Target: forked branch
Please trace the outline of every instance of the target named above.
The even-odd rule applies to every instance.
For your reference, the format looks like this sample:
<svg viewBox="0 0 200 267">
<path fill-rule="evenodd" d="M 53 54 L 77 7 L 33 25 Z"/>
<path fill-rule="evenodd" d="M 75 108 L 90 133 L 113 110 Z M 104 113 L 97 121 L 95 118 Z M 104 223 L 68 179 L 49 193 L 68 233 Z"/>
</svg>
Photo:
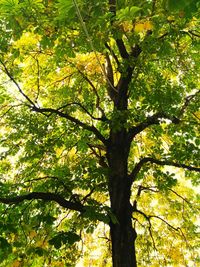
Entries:
<svg viewBox="0 0 200 267">
<path fill-rule="evenodd" d="M 65 118 L 70 121 L 83 128 L 84 129 L 89 131 L 93 133 L 102 143 L 107 144 L 107 142 L 103 135 L 101 134 L 95 126 L 87 124 L 68 114 L 60 111 L 60 107 L 59 109 L 47 108 L 41 108 L 36 105 L 24 92 L 21 88 L 19 84 L 16 80 L 12 75 L 5 64 L 1 59 L 0 62 L 2 64 L 4 71 L 6 74 L 15 85 L 20 93 L 28 102 L 28 104 L 26 104 L 30 109 L 36 112 L 40 113 L 44 115 L 48 113 L 51 115 L 52 114 L 56 114 L 61 117 Z M 84 111 L 88 114 L 88 112 Z"/>
<path fill-rule="evenodd" d="M 95 126 L 91 125 L 89 125 L 83 122 L 76 118 L 75 118 L 67 113 L 62 112 L 58 109 L 48 108 L 39 108 L 35 106 L 32 107 L 30 106 L 31 109 L 36 112 L 44 114 L 47 113 L 51 114 L 55 114 L 68 120 L 72 122 L 78 126 L 82 127 L 82 128 L 91 132 L 104 144 L 107 145 L 107 141 L 104 137 L 98 130 Z"/>
<path fill-rule="evenodd" d="M 159 112 L 154 114 L 153 115 L 148 117 L 142 122 L 135 126 L 130 128 L 129 131 L 129 135 L 131 140 L 132 139 L 139 133 L 140 133 L 147 128 L 153 125 L 159 125 L 163 119 L 166 119 L 172 121 L 170 122 L 174 124 L 178 124 L 181 122 L 181 118 L 182 118 L 186 110 L 189 105 L 195 98 L 200 92 L 200 89 L 193 94 L 188 96 L 184 99 L 184 103 L 180 109 L 178 117 L 174 116 L 171 116 L 163 112 Z"/>
<path fill-rule="evenodd" d="M 172 225 L 167 221 L 161 217 L 156 215 L 148 215 L 143 212 L 143 211 L 136 209 L 138 210 L 134 210 L 134 212 L 136 212 L 140 214 L 147 220 L 150 225 L 151 223 L 151 218 L 159 219 L 160 220 L 170 228 L 179 233 L 181 232 L 181 233 L 183 232 L 179 230 L 181 230 L 178 226 L 177 228 Z"/>
<path fill-rule="evenodd" d="M 172 123 L 176 124 L 180 123 L 180 119 L 175 117 L 172 117 L 164 113 L 157 113 L 153 115 L 148 117 L 142 122 L 135 126 L 130 128 L 129 131 L 129 135 L 130 139 L 133 139 L 136 135 L 144 130 L 150 126 L 155 125 L 156 125 L 160 124 L 162 119 L 167 119 L 171 121 Z"/>
</svg>

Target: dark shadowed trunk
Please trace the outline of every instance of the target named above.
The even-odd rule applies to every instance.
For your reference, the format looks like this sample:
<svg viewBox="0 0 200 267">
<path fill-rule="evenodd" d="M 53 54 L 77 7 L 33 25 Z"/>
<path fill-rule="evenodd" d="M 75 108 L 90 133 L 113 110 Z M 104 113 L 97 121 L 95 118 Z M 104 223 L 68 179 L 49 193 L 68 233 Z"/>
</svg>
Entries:
<svg viewBox="0 0 200 267">
<path fill-rule="evenodd" d="M 132 207 L 130 203 L 131 187 L 131 182 L 128 176 L 127 163 L 130 146 L 127 133 L 125 129 L 123 129 L 118 132 L 111 132 L 110 139 L 110 145 L 108 151 L 108 157 L 110 169 L 109 187 L 111 206 L 112 211 L 116 217 L 117 222 L 110 222 L 110 229 L 112 244 L 112 253 L 113 267 L 136 267 L 135 245 L 136 233 L 132 226 Z"/>
</svg>

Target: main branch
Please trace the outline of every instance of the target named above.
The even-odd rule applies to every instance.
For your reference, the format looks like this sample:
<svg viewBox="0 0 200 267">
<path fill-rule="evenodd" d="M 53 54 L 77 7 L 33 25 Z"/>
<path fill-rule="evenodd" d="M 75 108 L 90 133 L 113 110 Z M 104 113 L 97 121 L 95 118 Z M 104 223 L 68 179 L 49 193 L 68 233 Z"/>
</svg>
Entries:
<svg viewBox="0 0 200 267">
<path fill-rule="evenodd" d="M 37 192 L 33 192 L 31 193 L 19 196 L 4 197 L 0 197 L 0 203 L 9 204 L 17 204 L 22 202 L 26 200 L 36 200 L 53 201 L 65 208 L 68 209 L 76 211 L 83 212 L 84 211 L 84 207 L 81 203 L 68 201 L 60 195 L 53 193 Z"/>
<path fill-rule="evenodd" d="M 146 120 L 133 127 L 132 126 L 129 130 L 129 135 L 130 139 L 133 139 L 136 135 L 144 130 L 150 126 L 155 125 L 156 125 L 160 124 L 162 119 L 167 119 L 171 121 L 172 123 L 176 124 L 180 123 L 180 119 L 175 117 L 172 117 L 164 113 L 157 113 L 153 115 L 148 117 L 147 118 Z"/>
<path fill-rule="evenodd" d="M 20 93 L 28 102 L 27 106 L 34 111 L 37 112 L 44 114 L 46 113 L 55 114 L 56 114 L 61 117 L 65 118 L 70 121 L 83 128 L 91 132 L 105 145 L 107 144 L 107 142 L 103 135 L 100 133 L 96 127 L 89 125 L 66 113 L 61 112 L 60 109 L 46 108 L 41 108 L 37 106 L 36 105 L 24 92 L 21 88 L 17 81 L 15 79 L 10 72 L 3 61 L 0 60 L 0 62 L 2 65 L 6 74 L 15 85 Z M 88 112 L 84 111 L 88 114 Z"/>
<path fill-rule="evenodd" d="M 145 163 L 149 163 L 148 162 L 162 166 L 171 166 L 186 169 L 186 170 L 200 172 L 200 168 L 180 163 L 177 163 L 172 161 L 164 160 L 160 160 L 150 157 L 145 157 L 142 159 L 137 163 L 129 176 L 132 180 L 135 180 L 137 175 Z"/>
<path fill-rule="evenodd" d="M 35 106 L 31 107 L 31 105 L 30 108 L 32 108 L 33 111 L 38 112 L 43 114 L 46 113 L 55 114 L 59 116 L 60 117 L 66 118 L 68 120 L 74 123 L 78 126 L 82 127 L 82 128 L 91 132 L 101 141 L 102 141 L 103 144 L 107 145 L 107 141 L 104 137 L 98 130 L 95 126 L 92 125 L 92 126 L 85 123 L 76 118 L 75 118 L 67 113 L 62 112 L 58 109 L 48 108 L 39 108 Z"/>
</svg>

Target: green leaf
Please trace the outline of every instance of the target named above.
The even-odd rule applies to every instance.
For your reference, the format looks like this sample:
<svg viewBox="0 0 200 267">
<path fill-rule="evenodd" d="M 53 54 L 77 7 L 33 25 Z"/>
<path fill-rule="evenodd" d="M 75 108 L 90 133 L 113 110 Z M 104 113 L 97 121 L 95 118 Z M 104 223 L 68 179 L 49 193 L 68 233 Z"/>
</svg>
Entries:
<svg viewBox="0 0 200 267">
<path fill-rule="evenodd" d="M 192 15 L 196 13 L 198 9 L 198 5 L 200 2 L 200 1 L 192 0 L 178 0 L 174 1 L 172 0 L 168 0 L 167 2 L 167 6 L 170 11 L 173 12 L 179 12 L 180 16 L 187 17 L 192 17 Z M 180 13 L 181 11 L 182 13 L 182 14 Z"/>
<path fill-rule="evenodd" d="M 129 12 L 132 18 L 134 17 L 137 12 L 141 11 L 141 8 L 136 6 L 133 6 L 131 7 Z"/>
<path fill-rule="evenodd" d="M 59 14 L 58 19 L 61 20 L 69 20 L 71 17 L 71 19 L 75 17 L 76 17 L 76 10 L 75 8 L 72 0 L 59 0 L 57 4 L 56 5 L 58 9 Z"/>
<path fill-rule="evenodd" d="M 117 12 L 117 14 L 116 18 L 120 21 L 126 21 L 133 20 L 138 12 L 142 9 L 141 8 L 136 6 L 131 6 L 133 7 L 128 7 L 121 9 Z"/>
<path fill-rule="evenodd" d="M 1 237 L 0 238 L 0 261 L 2 261 L 7 258 L 12 251 L 12 247 L 5 238 Z"/>
<path fill-rule="evenodd" d="M 51 239 L 49 240 L 49 244 L 54 246 L 57 250 L 58 249 L 63 245 L 67 245 L 68 246 L 72 245 L 76 242 L 80 241 L 81 240 L 80 236 L 75 233 L 70 231 L 68 232 L 62 232 L 64 231 L 60 232 Z"/>
</svg>

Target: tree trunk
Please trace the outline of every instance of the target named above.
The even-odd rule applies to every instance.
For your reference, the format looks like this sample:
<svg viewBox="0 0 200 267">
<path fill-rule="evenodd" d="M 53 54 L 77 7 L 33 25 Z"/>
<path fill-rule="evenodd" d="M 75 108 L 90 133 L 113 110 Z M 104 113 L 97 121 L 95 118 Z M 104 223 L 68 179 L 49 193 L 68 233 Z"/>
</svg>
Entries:
<svg viewBox="0 0 200 267">
<path fill-rule="evenodd" d="M 110 146 L 108 150 L 108 158 L 110 170 L 109 183 L 109 189 L 111 205 L 112 212 L 116 216 L 117 222 L 110 222 L 110 229 L 112 245 L 112 253 L 113 267 L 137 267 L 136 261 L 135 248 L 136 233 L 132 226 L 132 207 L 130 203 L 131 189 L 132 182 L 130 180 L 128 176 L 127 164 L 128 160 L 128 156 L 130 148 L 130 143 L 127 136 L 126 130 L 122 130 L 117 133 L 111 133 L 110 140 Z"/>
<path fill-rule="evenodd" d="M 120 214 L 115 214 L 117 218 L 118 222 L 114 224 L 115 223 L 111 223 L 110 226 L 111 237 L 112 245 L 112 255 L 113 267 L 136 267 L 137 265 L 136 260 L 135 249 L 135 245 L 136 233 L 132 226 L 131 215 L 128 210 L 129 208 L 124 205 L 123 205 L 124 210 L 121 210 Z"/>
</svg>

